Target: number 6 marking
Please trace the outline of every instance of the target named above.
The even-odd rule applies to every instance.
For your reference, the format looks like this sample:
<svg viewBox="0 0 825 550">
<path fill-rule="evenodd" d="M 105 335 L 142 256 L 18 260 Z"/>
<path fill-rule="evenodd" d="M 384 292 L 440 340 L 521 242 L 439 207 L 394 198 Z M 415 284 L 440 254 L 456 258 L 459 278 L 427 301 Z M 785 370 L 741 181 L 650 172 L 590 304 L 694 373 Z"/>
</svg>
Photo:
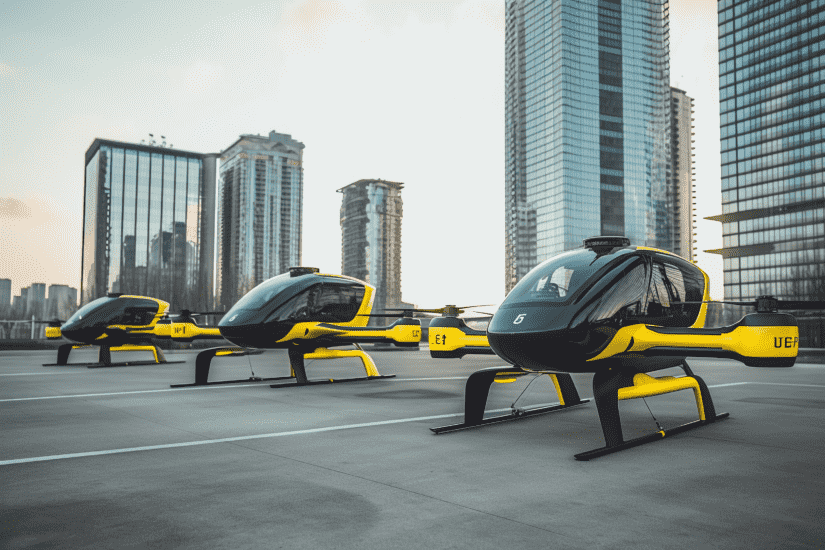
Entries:
<svg viewBox="0 0 825 550">
<path fill-rule="evenodd" d="M 513 324 L 520 324 L 523 320 L 526 314 L 522 313 L 517 316 L 513 322 Z"/>
</svg>

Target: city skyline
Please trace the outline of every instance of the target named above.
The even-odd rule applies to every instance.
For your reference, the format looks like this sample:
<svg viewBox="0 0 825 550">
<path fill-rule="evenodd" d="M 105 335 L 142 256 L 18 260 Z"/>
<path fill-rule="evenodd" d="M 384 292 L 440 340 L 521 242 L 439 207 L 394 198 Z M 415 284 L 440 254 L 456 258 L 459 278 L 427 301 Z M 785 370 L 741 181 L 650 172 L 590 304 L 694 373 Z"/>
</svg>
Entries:
<svg viewBox="0 0 825 550">
<path fill-rule="evenodd" d="M 13 280 L 13 293 L 34 281 L 79 286 L 82 209 L 82 167 L 78 157 L 97 136 L 137 143 L 151 132 L 188 151 L 217 151 L 236 135 L 279 129 L 308 143 L 304 218 L 316 220 L 312 228 L 303 227 L 303 263 L 333 272 L 340 264 L 337 187 L 367 176 L 405 181 L 404 292 L 426 307 L 448 303 L 478 303 L 502 298 L 503 256 L 503 243 L 502 182 L 504 171 L 504 2 L 445 2 L 416 4 L 291 2 L 272 4 L 242 4 L 218 13 L 188 3 L 174 8 L 165 21 L 157 22 L 150 11 L 137 6 L 115 7 L 100 17 L 95 3 L 57 4 L 39 14 L 13 8 L 2 25 L 4 38 L 0 69 L 3 112 L 10 130 L 4 131 L 0 211 L 8 238 L 1 252 L 18 260 L 0 275 Z M 718 212 L 720 206 L 715 2 L 672 2 L 671 7 L 671 82 L 697 99 L 697 180 L 700 186 L 699 251 L 720 246 L 721 228 L 702 219 Z M 462 253 L 457 256 L 435 221 L 450 219 L 461 233 Z M 223 27 L 248 29 L 238 41 L 215 40 Z M 699 265 L 710 271 L 714 284 L 721 288 L 721 264 L 716 274 L 700 256 Z M 50 162 L 42 165 L 35 142 L 50 150 Z M 431 265 L 453 266 L 434 275 Z M 41 49 L 24 48 L 35 41 Z M 468 285 L 465 273 L 475 274 Z"/>
</svg>

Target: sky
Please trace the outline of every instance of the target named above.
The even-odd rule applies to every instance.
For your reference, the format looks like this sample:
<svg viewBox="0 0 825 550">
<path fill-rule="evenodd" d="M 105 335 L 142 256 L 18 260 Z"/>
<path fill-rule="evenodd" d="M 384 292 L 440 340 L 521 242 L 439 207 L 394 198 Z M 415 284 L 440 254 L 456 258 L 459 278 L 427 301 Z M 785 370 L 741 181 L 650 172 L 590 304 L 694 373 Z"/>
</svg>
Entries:
<svg viewBox="0 0 825 550">
<path fill-rule="evenodd" d="M 190 0 L 172 2 L 26 1 L 0 4 L 0 278 L 11 278 L 13 295 L 34 282 L 80 287 L 84 154 L 96 137 L 136 143 L 163 134 L 174 148 L 204 153 L 223 151 L 243 134 L 287 133 L 304 144 L 303 264 L 336 274 L 341 270 L 340 188 L 359 179 L 374 178 L 403 182 L 402 298 L 423 307 L 496 303 L 504 298 L 504 1 L 236 1 L 231 3 Z M 721 248 L 721 224 L 702 218 L 721 213 L 716 0 L 670 0 L 671 83 L 694 98 L 695 168 L 697 184 L 698 250 Z M 722 299 L 722 264 L 719 256 L 700 253 L 697 262 L 712 278 L 712 298 Z"/>
</svg>

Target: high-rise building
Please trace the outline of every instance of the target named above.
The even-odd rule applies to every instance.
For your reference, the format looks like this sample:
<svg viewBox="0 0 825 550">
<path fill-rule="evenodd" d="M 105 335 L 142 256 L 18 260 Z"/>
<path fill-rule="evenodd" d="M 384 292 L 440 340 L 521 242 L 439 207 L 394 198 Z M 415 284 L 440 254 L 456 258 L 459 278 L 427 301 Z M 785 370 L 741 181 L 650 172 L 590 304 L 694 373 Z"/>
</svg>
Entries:
<svg viewBox="0 0 825 550">
<path fill-rule="evenodd" d="M 401 286 L 401 237 L 403 206 L 401 194 L 404 184 L 377 179 L 362 179 L 337 190 L 343 195 L 340 213 L 340 222 L 342 230 L 342 274 L 365 281 L 376 288 L 373 310 L 377 312 L 389 308 L 415 307 L 402 301 Z"/>
<path fill-rule="evenodd" d="M 669 208 L 673 215 L 672 232 L 672 247 L 670 251 L 690 261 L 696 261 L 695 242 L 695 190 L 693 166 L 693 99 L 688 96 L 685 91 L 671 87 L 672 112 L 670 144 L 671 148 L 668 195 Z"/>
<path fill-rule="evenodd" d="M 49 286 L 46 307 L 46 311 L 44 316 L 47 320 L 55 318 L 65 320 L 77 309 L 77 289 L 61 284 L 54 284 Z"/>
<path fill-rule="evenodd" d="M 825 56 L 825 4 L 821 1 L 743 1 L 719 0 L 719 68 L 722 169 L 722 214 L 708 218 L 722 223 L 723 248 L 709 251 L 724 257 L 724 299 L 750 300 L 766 293 L 781 298 L 806 298 L 819 287 L 824 293 L 825 237 Z"/>
<path fill-rule="evenodd" d="M 18 296 L 14 296 L 13 301 L 13 309 L 16 314 L 24 314 L 25 316 L 28 304 L 28 299 L 29 287 L 22 287 Z"/>
<path fill-rule="evenodd" d="M 220 307 L 229 308 L 256 285 L 279 274 L 287 272 L 290 266 L 299 266 L 301 262 L 301 240 L 303 184 L 302 152 L 305 146 L 288 135 L 272 131 L 268 136 L 243 135 L 221 154 L 218 213 L 217 299 Z"/>
<path fill-rule="evenodd" d="M 11 279 L 0 279 L 0 308 L 9 308 L 11 305 Z"/>
<path fill-rule="evenodd" d="M 26 315 L 33 315 L 38 318 L 42 318 L 45 312 L 46 286 L 44 283 L 33 283 L 28 289 L 26 311 Z"/>
<path fill-rule="evenodd" d="M 83 250 L 80 295 L 83 304 L 111 292 L 147 295 L 170 302 L 172 312 L 187 308 L 195 310 L 212 309 L 214 258 L 216 155 L 195 153 L 164 147 L 96 139 L 86 152 Z"/>
<path fill-rule="evenodd" d="M 668 3 L 661 0 L 561 0 L 510 0 L 506 1 L 505 81 L 505 289 L 507 293 L 535 264 L 565 250 L 581 246 L 583 239 L 595 235 L 626 235 L 634 244 L 672 248 L 671 216 L 667 202 L 670 114 Z"/>
</svg>

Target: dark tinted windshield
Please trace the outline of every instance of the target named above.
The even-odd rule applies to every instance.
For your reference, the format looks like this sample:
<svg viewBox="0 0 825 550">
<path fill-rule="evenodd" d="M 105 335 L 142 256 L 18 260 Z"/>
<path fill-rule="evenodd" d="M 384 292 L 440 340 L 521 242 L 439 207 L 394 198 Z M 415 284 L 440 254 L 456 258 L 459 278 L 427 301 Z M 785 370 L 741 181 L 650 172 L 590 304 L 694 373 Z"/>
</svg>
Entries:
<svg viewBox="0 0 825 550">
<path fill-rule="evenodd" d="M 507 307 L 517 304 L 524 304 L 528 302 L 549 303 L 561 303 L 569 301 L 576 291 L 584 287 L 595 273 L 611 262 L 634 251 L 629 249 L 621 249 L 611 254 L 597 255 L 594 251 L 586 249 L 580 249 L 561 254 L 546 261 L 535 268 L 524 277 L 514 288 L 504 301 L 501 307 Z"/>
<path fill-rule="evenodd" d="M 157 302 L 145 298 L 105 297 L 91 302 L 79 310 L 67 321 L 66 327 L 78 322 L 87 327 L 98 326 L 106 326 L 112 324 L 136 326 L 149 325 L 157 313 L 159 306 Z"/>
<path fill-rule="evenodd" d="M 354 284 L 342 284 L 325 282 L 314 285 L 299 294 L 280 307 L 267 318 L 266 322 L 303 322 L 308 321 L 333 322 L 348 322 L 354 319 L 360 307 L 365 291 L 363 286 Z"/>
<path fill-rule="evenodd" d="M 272 278 L 265 281 L 254 288 L 241 298 L 232 308 L 236 312 L 240 310 L 259 310 L 265 306 L 282 292 L 293 284 L 295 279 L 291 277 L 289 273 L 285 273 Z"/>
<path fill-rule="evenodd" d="M 118 299 L 114 297 L 102 297 L 91 302 L 82 307 L 71 316 L 66 322 L 66 324 L 72 323 L 86 318 L 89 313 L 99 308 L 105 304 L 113 302 Z M 109 308 L 104 308 L 103 311 L 104 311 Z"/>
</svg>

